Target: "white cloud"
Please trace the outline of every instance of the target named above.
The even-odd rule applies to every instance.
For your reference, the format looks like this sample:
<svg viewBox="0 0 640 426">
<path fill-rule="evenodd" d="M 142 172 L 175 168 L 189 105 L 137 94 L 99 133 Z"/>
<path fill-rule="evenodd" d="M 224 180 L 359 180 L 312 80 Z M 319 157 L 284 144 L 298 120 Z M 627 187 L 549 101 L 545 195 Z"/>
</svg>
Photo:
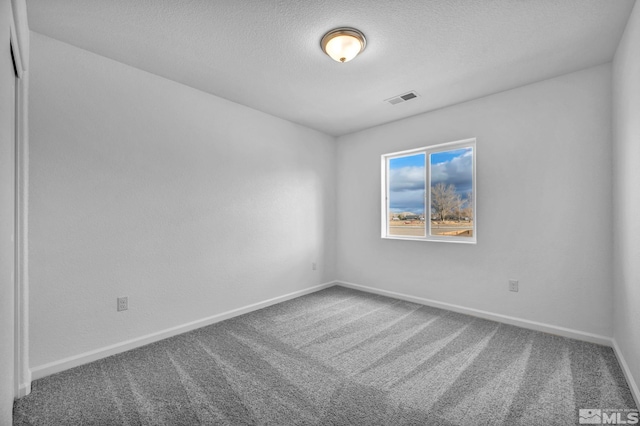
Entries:
<svg viewBox="0 0 640 426">
<path fill-rule="evenodd" d="M 390 181 L 389 203 L 391 211 L 398 212 L 410 211 L 416 213 L 421 213 L 424 211 L 425 167 L 406 167 L 390 170 L 389 183 Z"/>
<path fill-rule="evenodd" d="M 455 185 L 458 191 L 467 191 L 472 189 L 472 177 L 473 154 L 472 150 L 468 150 L 463 155 L 454 158 L 446 162 L 436 164 L 431 167 L 431 181 L 432 185 L 442 182 Z"/>
<path fill-rule="evenodd" d="M 401 212 L 410 211 L 416 213 L 424 213 L 425 197 L 424 189 L 418 189 L 416 190 L 409 190 L 390 193 L 389 206 L 392 212 Z"/>
<path fill-rule="evenodd" d="M 404 167 L 390 170 L 389 181 L 391 191 L 396 192 L 420 189 L 424 189 L 425 185 L 425 171 L 424 167 Z"/>
</svg>

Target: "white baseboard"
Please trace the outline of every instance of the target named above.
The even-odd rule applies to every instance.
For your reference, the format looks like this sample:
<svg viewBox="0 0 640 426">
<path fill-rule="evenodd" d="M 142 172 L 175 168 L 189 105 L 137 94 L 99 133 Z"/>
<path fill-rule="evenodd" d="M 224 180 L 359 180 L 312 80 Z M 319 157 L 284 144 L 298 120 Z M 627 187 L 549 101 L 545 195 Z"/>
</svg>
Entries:
<svg viewBox="0 0 640 426">
<path fill-rule="evenodd" d="M 613 348 L 619 363 L 621 366 L 630 389 L 635 401 L 637 407 L 640 408 L 640 391 L 637 383 L 631 373 L 631 371 L 621 350 L 615 338 L 612 338 Z"/>
<path fill-rule="evenodd" d="M 31 372 L 27 367 L 25 372 L 23 372 L 20 379 L 17 379 L 16 386 L 14 393 L 14 399 L 18 399 L 28 395 L 31 393 L 31 385 L 32 383 Z M 16 375 L 18 374 L 16 371 Z"/>
<path fill-rule="evenodd" d="M 345 287 L 381 295 L 456 312 L 491 320 L 498 322 L 533 330 L 589 342 L 607 346 L 612 346 L 612 338 L 553 325 L 552 325 L 494 313 L 442 302 L 390 291 L 338 280 L 335 284 Z"/>
<path fill-rule="evenodd" d="M 29 381 L 30 382 L 23 383 L 19 385 L 18 390 L 18 394 L 15 398 L 21 398 L 30 394 L 31 392 L 31 382 Z"/>
<path fill-rule="evenodd" d="M 150 334 L 66 358 L 32 368 L 31 372 L 32 380 L 36 380 L 62 371 L 136 348 L 196 329 L 279 303 L 308 294 L 327 288 L 336 284 L 335 280 L 305 289 L 297 291 L 222 313 Z M 30 392 L 30 382 L 28 386 Z"/>
</svg>

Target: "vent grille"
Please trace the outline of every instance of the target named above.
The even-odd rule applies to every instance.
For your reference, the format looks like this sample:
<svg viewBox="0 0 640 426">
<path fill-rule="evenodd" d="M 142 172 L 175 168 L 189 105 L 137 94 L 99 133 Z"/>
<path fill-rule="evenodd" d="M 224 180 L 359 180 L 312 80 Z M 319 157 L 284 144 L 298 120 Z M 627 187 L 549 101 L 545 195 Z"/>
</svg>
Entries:
<svg viewBox="0 0 640 426">
<path fill-rule="evenodd" d="M 413 91 L 411 91 L 385 100 L 385 102 L 387 102 L 392 105 L 396 105 L 402 103 L 403 103 L 416 98 L 419 96 L 417 92 Z"/>
</svg>

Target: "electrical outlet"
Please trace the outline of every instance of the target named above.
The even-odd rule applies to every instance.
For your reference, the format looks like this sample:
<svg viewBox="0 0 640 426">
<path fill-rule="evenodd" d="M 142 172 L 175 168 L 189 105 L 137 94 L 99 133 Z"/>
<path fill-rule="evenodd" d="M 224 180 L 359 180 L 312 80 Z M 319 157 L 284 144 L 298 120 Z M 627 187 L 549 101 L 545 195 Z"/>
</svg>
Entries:
<svg viewBox="0 0 640 426">
<path fill-rule="evenodd" d="M 128 297 L 121 297 L 117 298 L 117 311 L 123 311 L 128 310 Z"/>
<path fill-rule="evenodd" d="M 519 282 L 516 280 L 509 280 L 509 291 L 516 292 L 518 292 L 519 288 Z"/>
<path fill-rule="evenodd" d="M 314 261 L 312 264 L 312 270 L 315 270 L 313 271 L 317 270 L 317 265 Z"/>
</svg>

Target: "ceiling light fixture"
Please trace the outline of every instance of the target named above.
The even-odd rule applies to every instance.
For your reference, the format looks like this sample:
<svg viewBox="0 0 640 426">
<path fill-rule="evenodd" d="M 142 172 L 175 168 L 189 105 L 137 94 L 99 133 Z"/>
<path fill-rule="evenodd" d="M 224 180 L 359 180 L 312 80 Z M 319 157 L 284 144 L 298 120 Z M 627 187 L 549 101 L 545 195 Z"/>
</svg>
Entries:
<svg viewBox="0 0 640 426">
<path fill-rule="evenodd" d="M 354 58 L 365 49 L 366 41 L 364 34 L 358 30 L 353 28 L 337 28 L 330 31 L 324 35 L 321 41 L 322 50 L 333 59 L 338 62 L 348 62 Z"/>
</svg>

